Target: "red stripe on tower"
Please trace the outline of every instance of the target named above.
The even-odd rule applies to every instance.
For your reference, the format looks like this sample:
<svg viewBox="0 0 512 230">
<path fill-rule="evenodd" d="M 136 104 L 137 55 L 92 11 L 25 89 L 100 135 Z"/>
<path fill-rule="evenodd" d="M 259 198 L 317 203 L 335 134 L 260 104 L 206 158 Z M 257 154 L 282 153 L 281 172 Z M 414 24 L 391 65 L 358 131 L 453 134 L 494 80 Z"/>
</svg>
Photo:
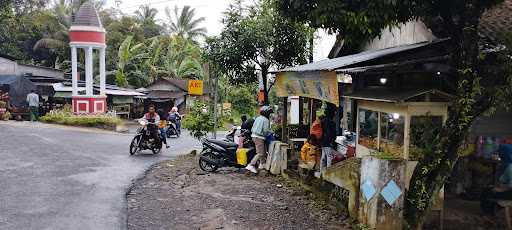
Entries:
<svg viewBox="0 0 512 230">
<path fill-rule="evenodd" d="M 105 33 L 101 32 L 93 31 L 70 31 L 69 33 L 70 41 L 73 42 L 85 42 L 98 43 L 105 44 Z"/>
</svg>

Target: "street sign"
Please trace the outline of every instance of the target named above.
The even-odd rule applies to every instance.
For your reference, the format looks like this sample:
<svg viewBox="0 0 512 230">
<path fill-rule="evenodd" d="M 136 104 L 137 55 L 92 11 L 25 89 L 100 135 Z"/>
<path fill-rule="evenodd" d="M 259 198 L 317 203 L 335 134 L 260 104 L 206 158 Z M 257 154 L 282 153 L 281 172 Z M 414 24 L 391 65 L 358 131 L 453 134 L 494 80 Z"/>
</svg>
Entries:
<svg viewBox="0 0 512 230">
<path fill-rule="evenodd" d="M 189 80 L 188 85 L 188 94 L 191 95 L 199 95 L 199 96 L 203 95 L 203 81 L 201 80 Z"/>
</svg>

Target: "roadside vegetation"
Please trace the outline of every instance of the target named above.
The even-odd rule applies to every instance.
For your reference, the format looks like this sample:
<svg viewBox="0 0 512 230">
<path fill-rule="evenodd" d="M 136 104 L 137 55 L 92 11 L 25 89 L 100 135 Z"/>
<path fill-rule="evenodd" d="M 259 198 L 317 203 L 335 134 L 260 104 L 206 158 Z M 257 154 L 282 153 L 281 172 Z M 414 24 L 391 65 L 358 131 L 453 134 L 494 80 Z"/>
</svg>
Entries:
<svg viewBox="0 0 512 230">
<path fill-rule="evenodd" d="M 94 115 L 74 115 L 72 112 L 71 106 L 66 106 L 62 109 L 58 110 L 53 110 L 48 113 L 44 116 L 39 119 L 43 122 L 73 126 L 92 127 L 113 130 L 119 125 L 120 125 L 124 122 L 119 118 L 110 114 Z"/>
</svg>

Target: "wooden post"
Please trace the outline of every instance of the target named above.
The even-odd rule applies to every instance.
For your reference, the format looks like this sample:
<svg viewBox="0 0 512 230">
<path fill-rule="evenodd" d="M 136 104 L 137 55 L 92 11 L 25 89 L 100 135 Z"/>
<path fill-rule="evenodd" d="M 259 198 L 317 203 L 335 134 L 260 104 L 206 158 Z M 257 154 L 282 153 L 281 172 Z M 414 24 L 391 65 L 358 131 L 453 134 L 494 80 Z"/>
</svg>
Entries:
<svg viewBox="0 0 512 230">
<path fill-rule="evenodd" d="M 283 109 L 281 122 L 282 124 L 282 138 L 281 138 L 284 143 L 287 143 L 288 141 L 287 123 L 288 115 L 288 99 L 287 97 L 283 97 Z"/>
<path fill-rule="evenodd" d="M 299 97 L 299 125 L 303 125 L 304 123 L 304 115 L 303 117 L 304 111 L 304 107 L 303 102 L 304 104 L 304 99 L 303 97 Z"/>
</svg>

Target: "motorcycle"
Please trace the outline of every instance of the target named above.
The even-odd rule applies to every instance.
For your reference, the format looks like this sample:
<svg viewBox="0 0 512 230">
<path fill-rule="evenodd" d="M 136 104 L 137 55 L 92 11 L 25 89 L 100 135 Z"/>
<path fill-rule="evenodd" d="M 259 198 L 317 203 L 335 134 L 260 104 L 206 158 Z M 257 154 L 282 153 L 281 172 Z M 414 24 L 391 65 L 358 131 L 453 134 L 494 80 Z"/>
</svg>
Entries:
<svg viewBox="0 0 512 230">
<path fill-rule="evenodd" d="M 181 129 L 177 129 L 176 123 L 172 121 L 169 121 L 167 126 L 166 135 L 169 139 L 172 135 L 173 136 L 179 137 L 181 133 Z"/>
<path fill-rule="evenodd" d="M 138 152 L 149 149 L 154 153 L 152 154 L 157 154 L 161 152 L 162 146 L 162 140 L 159 138 L 155 140 L 152 136 L 150 131 L 147 126 L 153 123 L 147 123 L 147 122 L 143 120 L 139 120 L 139 124 L 142 126 L 137 129 L 136 135 L 133 139 L 130 145 L 130 155 L 133 155 Z M 152 124 L 155 125 L 157 124 Z"/>
<path fill-rule="evenodd" d="M 230 141 L 211 139 L 204 139 L 202 142 L 203 148 L 200 154 L 199 161 L 199 165 L 202 170 L 208 172 L 216 172 L 219 168 L 226 167 L 245 168 L 245 165 L 241 165 L 237 163 L 236 152 L 239 146 L 237 143 Z M 256 154 L 254 143 L 251 144 L 252 141 L 249 133 L 249 138 L 246 138 L 248 132 L 242 131 L 239 138 L 244 135 L 244 148 L 248 148 L 247 156 L 247 160 L 249 163 Z"/>
</svg>

